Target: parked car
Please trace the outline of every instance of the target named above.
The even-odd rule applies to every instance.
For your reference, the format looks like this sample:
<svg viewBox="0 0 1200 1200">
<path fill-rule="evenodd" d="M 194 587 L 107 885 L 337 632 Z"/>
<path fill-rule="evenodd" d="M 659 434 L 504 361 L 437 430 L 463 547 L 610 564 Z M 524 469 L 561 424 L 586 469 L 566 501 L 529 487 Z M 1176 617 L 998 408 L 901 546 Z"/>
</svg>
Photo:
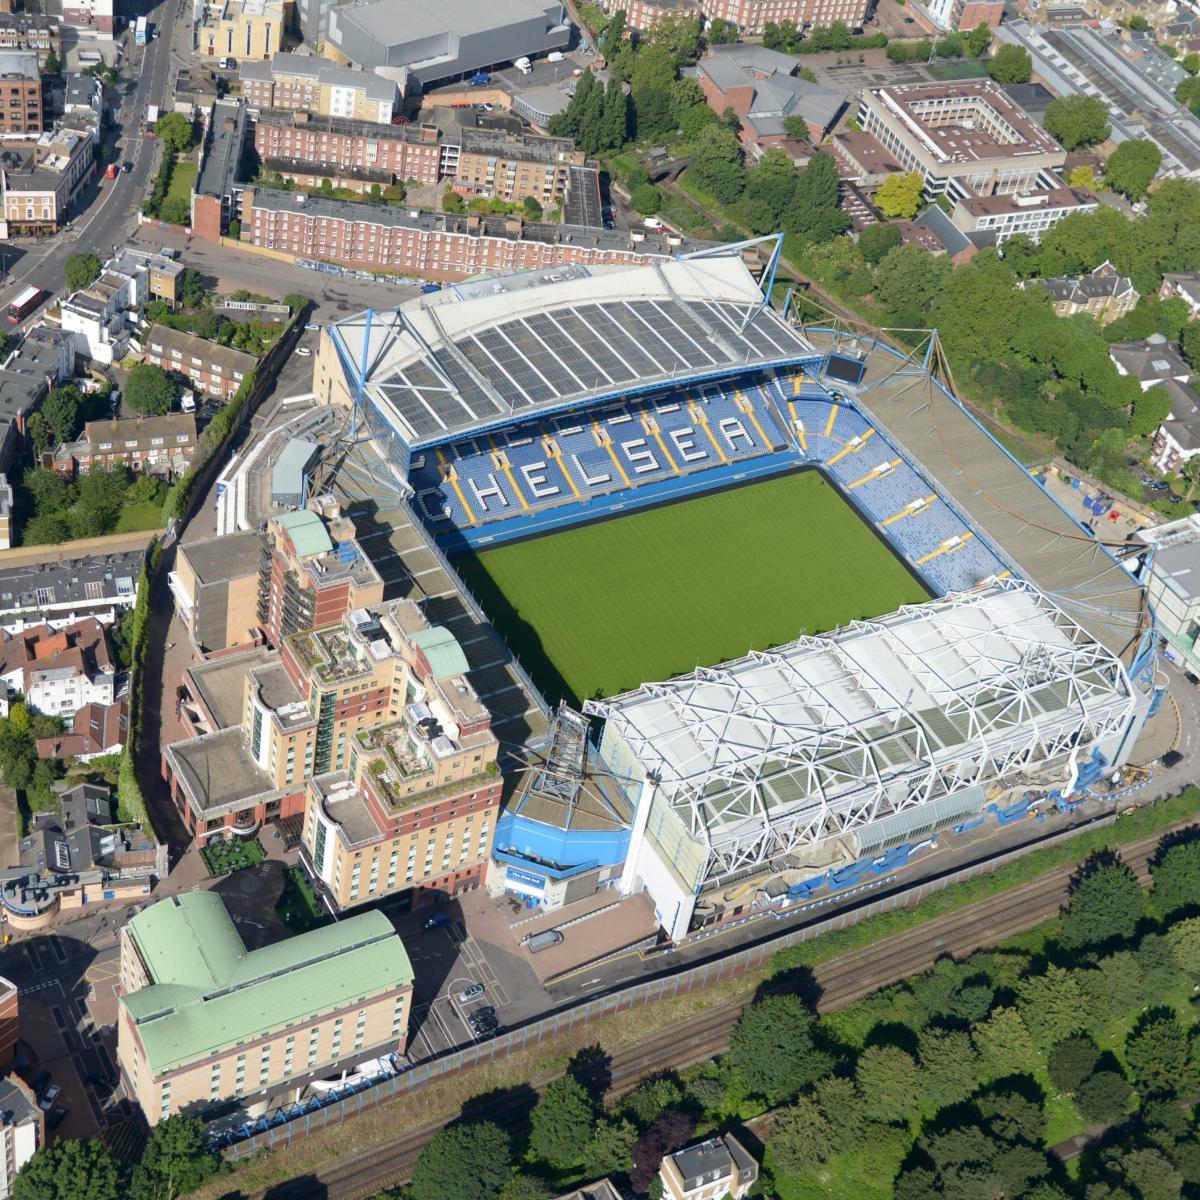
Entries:
<svg viewBox="0 0 1200 1200">
<path fill-rule="evenodd" d="M 231 57 L 222 57 L 219 61 L 218 65 L 221 70 L 232 70 L 238 68 L 238 63 L 236 59 Z"/>
<path fill-rule="evenodd" d="M 457 994 L 456 998 L 459 1003 L 464 1005 L 482 996 L 486 990 L 483 984 L 475 983 Z"/>
<path fill-rule="evenodd" d="M 68 1114 L 68 1109 L 64 1107 L 60 1106 L 54 1108 L 49 1114 L 46 1122 L 50 1129 L 57 1129 L 59 1125 L 63 1122 Z"/>
<path fill-rule="evenodd" d="M 312 332 L 319 331 L 321 327 L 319 323 L 309 323 L 304 326 L 304 330 L 307 332 Z"/>
<path fill-rule="evenodd" d="M 51 1071 L 44 1069 L 38 1071 L 34 1078 L 32 1087 L 36 1097 L 40 1100 L 51 1079 Z"/>
<path fill-rule="evenodd" d="M 61 1086 L 53 1083 L 46 1091 L 40 1102 L 39 1106 L 43 1111 L 48 1113 L 61 1093 Z"/>
<path fill-rule="evenodd" d="M 312 352 L 311 348 L 302 346 L 296 349 L 296 354 L 301 357 L 307 357 L 311 356 Z"/>
<path fill-rule="evenodd" d="M 1185 679 L 1194 686 L 1200 686 L 1200 677 L 1191 672 L 1185 672 Z"/>
<path fill-rule="evenodd" d="M 451 921 L 451 917 L 449 913 L 445 912 L 441 912 L 435 914 L 424 921 L 423 926 L 424 930 L 429 930 L 449 925 Z"/>
<path fill-rule="evenodd" d="M 562 943 L 565 937 L 560 930 L 547 930 L 531 937 L 525 944 L 532 954 Z"/>
</svg>

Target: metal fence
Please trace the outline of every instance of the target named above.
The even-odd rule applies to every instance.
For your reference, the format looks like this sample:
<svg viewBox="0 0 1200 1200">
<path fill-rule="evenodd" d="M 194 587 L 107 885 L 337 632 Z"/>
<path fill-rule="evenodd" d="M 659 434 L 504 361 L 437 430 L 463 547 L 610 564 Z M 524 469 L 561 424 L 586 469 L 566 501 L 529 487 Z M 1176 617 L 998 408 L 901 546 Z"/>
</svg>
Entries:
<svg viewBox="0 0 1200 1200">
<path fill-rule="evenodd" d="M 403 1073 L 314 1112 L 275 1125 L 227 1148 L 223 1154 L 232 1161 L 247 1158 L 262 1150 L 282 1147 L 396 1097 L 408 1095 L 446 1076 L 479 1066 L 618 1013 L 712 985 L 759 968 L 779 951 L 849 927 L 869 917 L 899 908 L 909 908 L 951 885 L 985 875 L 1036 850 L 1055 845 L 1082 831 L 1077 826 L 973 865 L 886 896 L 693 967 L 685 968 L 581 1003 L 469 1047 L 425 1060 Z M 792 919 L 807 912 L 818 912 L 829 900 L 792 908 L 775 915 Z M 1114 810 L 1087 822 L 1086 828 L 1114 823 L 1117 814 Z M 670 972 L 671 950 L 662 955 L 663 970 Z"/>
</svg>

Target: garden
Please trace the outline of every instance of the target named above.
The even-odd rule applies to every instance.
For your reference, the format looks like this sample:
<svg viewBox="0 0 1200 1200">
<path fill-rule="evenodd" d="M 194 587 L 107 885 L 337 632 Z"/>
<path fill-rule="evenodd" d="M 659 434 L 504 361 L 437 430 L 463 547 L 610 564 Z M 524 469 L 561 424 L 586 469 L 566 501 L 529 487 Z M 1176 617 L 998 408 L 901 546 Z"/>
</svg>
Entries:
<svg viewBox="0 0 1200 1200">
<path fill-rule="evenodd" d="M 231 839 L 219 839 L 211 840 L 201 849 L 201 856 L 211 875 L 216 878 L 247 868 L 255 866 L 264 861 L 266 855 L 257 838 L 241 838 L 235 837 Z"/>
<path fill-rule="evenodd" d="M 329 923 L 332 918 L 318 900 L 302 868 L 293 865 L 285 870 L 283 891 L 276 905 L 276 910 L 283 924 L 293 934 L 304 933 Z"/>
</svg>

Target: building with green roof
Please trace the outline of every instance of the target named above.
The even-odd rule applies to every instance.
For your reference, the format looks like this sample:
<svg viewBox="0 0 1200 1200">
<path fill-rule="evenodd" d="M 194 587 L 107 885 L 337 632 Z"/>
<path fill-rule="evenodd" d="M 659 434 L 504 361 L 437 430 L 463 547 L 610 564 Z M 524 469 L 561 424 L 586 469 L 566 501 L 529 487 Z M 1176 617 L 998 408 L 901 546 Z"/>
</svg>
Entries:
<svg viewBox="0 0 1200 1200">
<path fill-rule="evenodd" d="M 122 928 L 118 1036 L 118 1058 L 126 1093 L 140 1104 L 150 1125 L 170 1115 L 236 1099 L 252 1110 L 300 1090 L 312 1080 L 405 1048 L 414 973 L 401 940 L 384 914 L 372 911 L 254 950 L 247 949 L 219 895 L 206 892 L 171 896 L 146 908 Z"/>
</svg>

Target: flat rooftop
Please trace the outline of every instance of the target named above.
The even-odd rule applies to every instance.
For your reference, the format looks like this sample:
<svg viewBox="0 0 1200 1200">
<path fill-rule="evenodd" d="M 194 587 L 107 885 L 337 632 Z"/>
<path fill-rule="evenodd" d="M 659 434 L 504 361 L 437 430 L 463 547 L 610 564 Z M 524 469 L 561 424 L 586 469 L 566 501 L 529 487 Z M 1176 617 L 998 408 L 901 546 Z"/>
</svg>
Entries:
<svg viewBox="0 0 1200 1200">
<path fill-rule="evenodd" d="M 347 772 L 339 771 L 312 778 L 311 784 L 329 818 L 338 824 L 351 846 L 373 842 L 382 837 L 383 833 L 370 811 L 365 799 Z"/>
<path fill-rule="evenodd" d="M 198 697 L 212 716 L 218 730 L 241 725 L 243 711 L 244 681 L 249 671 L 262 668 L 279 661 L 279 653 L 263 646 L 245 652 L 218 658 L 188 668 L 187 674 Z"/>
<path fill-rule="evenodd" d="M 252 759 L 240 726 L 236 726 L 173 744 L 167 747 L 167 756 L 194 809 L 208 815 L 226 812 L 245 806 L 247 802 L 264 797 L 272 798 L 285 793 L 276 789 L 269 775 Z"/>
<path fill-rule="evenodd" d="M 1061 146 L 1020 108 L 999 85 L 989 80 L 969 80 L 946 83 L 924 83 L 871 89 L 865 97 L 873 106 L 889 113 L 941 163 L 980 162 L 1000 158 L 1064 154 Z"/>
<path fill-rule="evenodd" d="M 263 536 L 257 531 L 245 531 L 194 541 L 181 547 L 180 552 L 190 565 L 199 583 L 206 585 L 241 578 L 258 573 L 264 546 Z"/>
</svg>

